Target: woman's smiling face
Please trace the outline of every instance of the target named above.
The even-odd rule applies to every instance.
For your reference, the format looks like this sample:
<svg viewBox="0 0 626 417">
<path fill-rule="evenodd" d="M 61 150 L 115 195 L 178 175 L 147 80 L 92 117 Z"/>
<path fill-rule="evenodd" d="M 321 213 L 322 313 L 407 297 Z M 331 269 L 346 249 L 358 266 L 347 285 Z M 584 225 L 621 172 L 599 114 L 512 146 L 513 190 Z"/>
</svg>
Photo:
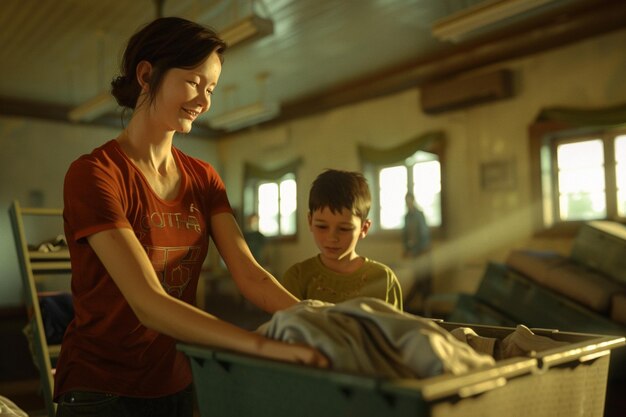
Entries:
<svg viewBox="0 0 626 417">
<path fill-rule="evenodd" d="M 155 119 L 155 123 L 162 124 L 165 130 L 186 133 L 190 131 L 194 120 L 201 114 L 209 110 L 211 103 L 211 96 L 217 84 L 221 71 L 222 65 L 217 53 L 213 52 L 201 63 L 197 66 L 189 69 L 175 68 L 168 70 L 164 77 L 153 106 L 150 109 Z"/>
</svg>

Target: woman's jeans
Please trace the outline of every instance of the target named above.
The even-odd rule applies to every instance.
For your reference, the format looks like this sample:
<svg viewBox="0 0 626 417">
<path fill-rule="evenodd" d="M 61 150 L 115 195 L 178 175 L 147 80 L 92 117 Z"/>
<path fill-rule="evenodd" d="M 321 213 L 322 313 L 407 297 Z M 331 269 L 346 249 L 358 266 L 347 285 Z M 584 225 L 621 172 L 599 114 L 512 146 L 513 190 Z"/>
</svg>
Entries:
<svg viewBox="0 0 626 417">
<path fill-rule="evenodd" d="M 181 392 L 168 396 L 156 398 L 147 398 L 125 397 L 106 393 L 82 391 L 71 391 L 62 395 L 59 399 L 57 408 L 56 417 L 73 417 L 77 416 L 102 417 L 192 417 L 194 397 L 192 387 L 190 386 Z"/>
</svg>

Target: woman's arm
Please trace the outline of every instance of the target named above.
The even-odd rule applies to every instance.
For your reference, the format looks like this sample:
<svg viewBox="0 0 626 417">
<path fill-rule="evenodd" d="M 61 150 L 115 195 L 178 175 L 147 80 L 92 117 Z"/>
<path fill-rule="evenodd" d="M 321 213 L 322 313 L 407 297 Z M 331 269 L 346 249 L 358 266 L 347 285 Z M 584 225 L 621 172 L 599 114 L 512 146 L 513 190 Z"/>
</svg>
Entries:
<svg viewBox="0 0 626 417">
<path fill-rule="evenodd" d="M 220 213 L 211 217 L 211 226 L 212 236 L 219 252 L 226 264 L 238 288 L 243 295 L 261 309 L 271 313 L 289 307 L 299 301 L 296 297 L 290 293 L 267 271 L 260 266 L 251 253 L 233 216 L 229 213 Z"/>
<path fill-rule="evenodd" d="M 167 294 L 162 287 L 147 255 L 131 229 L 112 229 L 89 236 L 88 241 L 92 247 L 142 324 L 149 328 L 187 343 L 218 347 L 273 359 L 295 362 L 324 367 L 328 366 L 328 360 L 313 348 L 302 345 L 292 345 L 265 338 L 258 334 L 250 332 L 228 323 Z"/>
</svg>

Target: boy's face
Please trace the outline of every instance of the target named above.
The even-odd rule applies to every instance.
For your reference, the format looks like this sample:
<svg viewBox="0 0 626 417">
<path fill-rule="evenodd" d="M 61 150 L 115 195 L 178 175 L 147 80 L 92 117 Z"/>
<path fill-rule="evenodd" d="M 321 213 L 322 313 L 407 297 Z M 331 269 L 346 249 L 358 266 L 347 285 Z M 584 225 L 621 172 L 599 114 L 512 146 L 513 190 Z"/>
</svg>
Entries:
<svg viewBox="0 0 626 417">
<path fill-rule="evenodd" d="M 331 260 L 350 260 L 357 256 L 355 250 L 358 240 L 365 237 L 367 233 L 371 223 L 369 219 L 364 222 L 357 216 L 353 214 L 350 210 L 343 208 L 341 212 L 333 213 L 329 208 L 325 207 L 308 214 L 309 226 L 314 238 L 316 244 L 322 257 Z"/>
</svg>

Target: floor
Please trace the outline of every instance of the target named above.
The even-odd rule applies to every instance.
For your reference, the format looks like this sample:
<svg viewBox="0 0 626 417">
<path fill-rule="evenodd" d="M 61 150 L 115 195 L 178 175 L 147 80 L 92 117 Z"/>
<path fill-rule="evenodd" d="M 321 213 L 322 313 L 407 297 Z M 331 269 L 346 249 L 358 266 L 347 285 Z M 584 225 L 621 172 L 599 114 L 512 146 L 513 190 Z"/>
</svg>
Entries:
<svg viewBox="0 0 626 417">
<path fill-rule="evenodd" d="M 206 309 L 216 316 L 249 330 L 253 330 L 270 318 L 268 314 L 262 312 L 240 298 L 236 296 L 223 296 L 219 297 L 207 297 L 206 304 Z M 0 393 L 13 401 L 20 407 L 27 412 L 30 417 L 37 417 L 46 416 L 43 412 L 44 405 L 37 391 L 39 382 L 35 377 L 28 380 L 0 382 Z M 607 396 L 604 417 L 624 417 L 626 408 L 626 381 L 621 382 L 611 382 L 607 389 Z M 200 417 L 197 411 L 193 417 Z"/>
</svg>

